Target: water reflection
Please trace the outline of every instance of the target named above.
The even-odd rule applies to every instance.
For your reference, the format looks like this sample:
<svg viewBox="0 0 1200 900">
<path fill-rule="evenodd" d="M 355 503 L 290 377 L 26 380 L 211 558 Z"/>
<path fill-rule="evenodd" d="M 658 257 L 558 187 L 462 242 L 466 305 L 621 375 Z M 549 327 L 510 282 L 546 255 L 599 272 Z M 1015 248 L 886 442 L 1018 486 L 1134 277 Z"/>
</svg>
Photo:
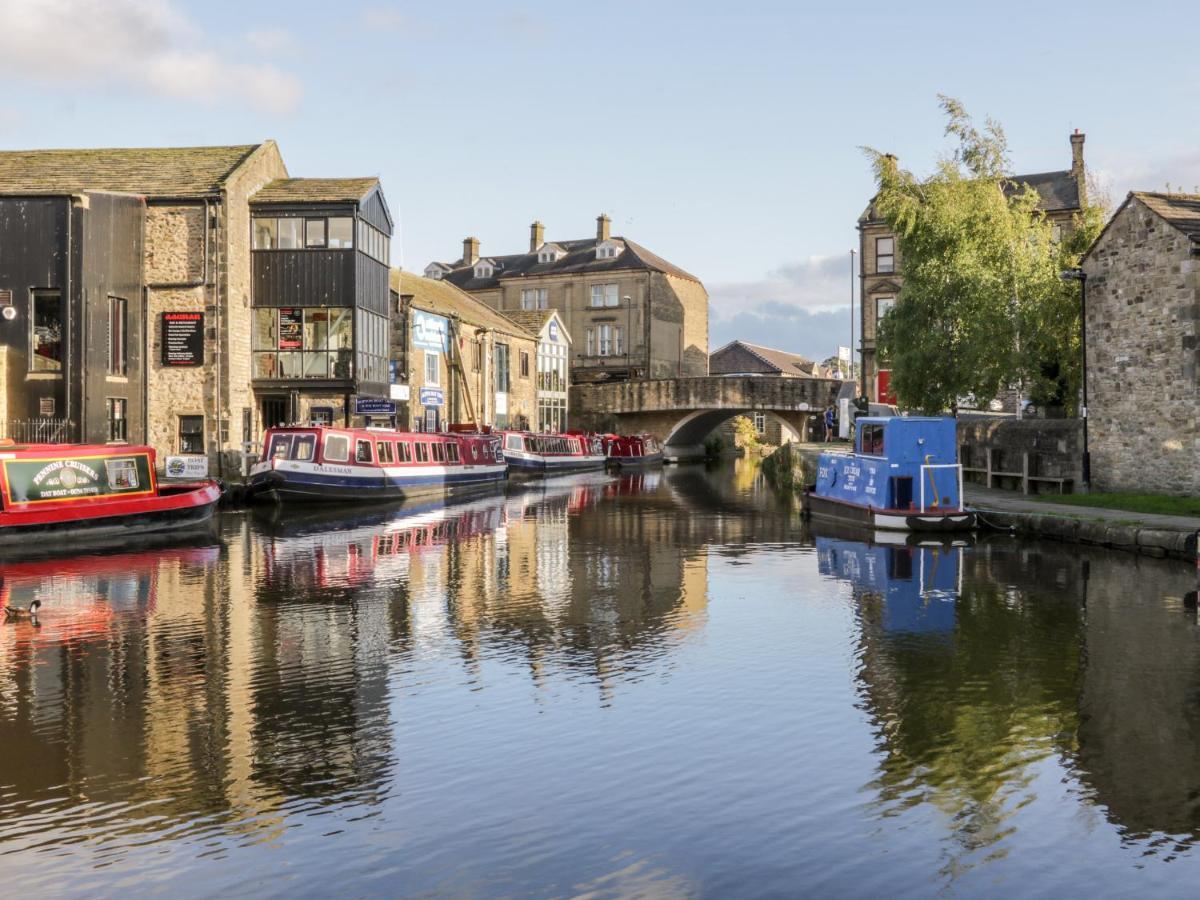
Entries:
<svg viewBox="0 0 1200 900">
<path fill-rule="evenodd" d="M 764 872 L 763 893 L 786 893 L 800 870 L 834 893 L 869 893 L 863 858 L 911 894 L 986 873 L 1028 873 L 1029 846 L 1065 843 L 1098 866 L 1111 858 L 1103 837 L 1116 834 L 1141 866 L 1144 854 L 1181 855 L 1200 834 L 1194 747 L 1200 735 L 1200 642 L 1190 570 L 1173 563 L 1003 539 L 968 546 L 898 543 L 857 533 L 807 532 L 787 504 L 773 501 L 751 466 L 735 474 L 695 466 L 617 477 L 598 474 L 535 482 L 447 507 L 225 516 L 219 546 L 0 565 L 4 603 L 44 602 L 43 616 L 0 628 L 0 830 L 12 891 L 111 889 L 136 870 L 187 892 L 237 890 L 246 871 L 264 884 L 285 860 L 295 886 L 326 892 L 569 893 L 574 890 L 735 893 L 746 871 Z M 406 874 L 399 883 L 366 882 L 367 870 Z"/>
</svg>

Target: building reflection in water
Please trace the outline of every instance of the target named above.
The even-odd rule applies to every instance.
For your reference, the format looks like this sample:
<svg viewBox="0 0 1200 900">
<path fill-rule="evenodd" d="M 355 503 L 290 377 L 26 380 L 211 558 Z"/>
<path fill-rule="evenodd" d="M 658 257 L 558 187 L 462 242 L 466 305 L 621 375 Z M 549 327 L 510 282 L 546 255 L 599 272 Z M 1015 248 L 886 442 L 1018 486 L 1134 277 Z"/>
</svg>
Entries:
<svg viewBox="0 0 1200 900">
<path fill-rule="evenodd" d="M 289 514 L 270 522 L 247 516 L 226 517 L 220 546 L 0 566 L 5 603 L 24 607 L 37 597 L 45 603 L 39 625 L 26 621 L 0 631 L 0 740 L 5 748 L 0 837 L 14 847 L 79 840 L 98 821 L 70 814 L 84 802 L 108 809 L 102 831 L 115 852 L 152 834 L 206 841 L 216 832 L 259 843 L 283 834 L 289 815 L 319 806 L 366 808 L 384 801 L 396 755 L 392 697 L 423 658 L 458 658 L 471 679 L 481 678 L 483 660 L 496 659 L 526 667 L 535 686 L 560 674 L 583 673 L 606 703 L 619 694 L 619 681 L 661 658 L 704 621 L 707 585 L 705 548 L 668 516 L 657 515 L 661 475 L 653 473 L 620 478 L 598 475 L 556 480 L 456 505 L 392 512 Z M 45 834 L 47 820 L 55 820 L 55 838 Z"/>
</svg>

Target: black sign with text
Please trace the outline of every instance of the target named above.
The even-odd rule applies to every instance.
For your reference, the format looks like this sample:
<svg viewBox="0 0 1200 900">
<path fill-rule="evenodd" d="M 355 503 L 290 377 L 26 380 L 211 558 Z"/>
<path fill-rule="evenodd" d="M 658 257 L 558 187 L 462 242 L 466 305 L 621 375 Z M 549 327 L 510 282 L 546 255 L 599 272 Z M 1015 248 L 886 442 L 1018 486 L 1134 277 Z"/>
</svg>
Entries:
<svg viewBox="0 0 1200 900">
<path fill-rule="evenodd" d="M 188 366 L 201 366 L 204 361 L 204 314 L 200 312 L 163 312 L 162 317 L 162 365 L 171 367 Z"/>
</svg>

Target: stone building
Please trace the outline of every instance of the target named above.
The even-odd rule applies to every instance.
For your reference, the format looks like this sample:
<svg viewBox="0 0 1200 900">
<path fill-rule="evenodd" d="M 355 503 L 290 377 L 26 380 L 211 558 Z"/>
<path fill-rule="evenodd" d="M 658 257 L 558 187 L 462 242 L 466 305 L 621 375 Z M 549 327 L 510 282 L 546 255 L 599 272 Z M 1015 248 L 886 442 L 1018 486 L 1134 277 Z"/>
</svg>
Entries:
<svg viewBox="0 0 1200 900">
<path fill-rule="evenodd" d="M 473 422 L 498 428 L 528 429 L 537 419 L 537 336 L 447 281 L 431 279 L 392 269 L 391 282 L 396 301 L 392 353 L 401 379 L 409 385 L 406 415 L 402 415 L 400 425 L 408 423 L 418 430 L 443 430 L 447 425 Z"/>
<path fill-rule="evenodd" d="M 569 426 L 569 401 L 571 338 L 556 309 L 508 311 L 505 315 L 524 329 L 537 337 L 536 390 L 537 416 L 533 426 L 537 432 L 550 433 L 565 431 Z"/>
<path fill-rule="evenodd" d="M 860 324 L 863 384 L 868 397 L 874 402 L 893 402 L 889 390 L 890 372 L 885 362 L 878 359 L 876 341 L 878 323 L 895 304 L 903 283 L 898 242 L 886 222 L 882 220 L 872 202 L 859 218 L 857 226 L 859 234 Z M 1056 228 L 1065 232 L 1074 227 L 1074 218 L 1086 203 L 1086 169 L 1084 159 L 1084 135 L 1077 130 L 1070 136 L 1071 168 L 1064 170 L 1014 176 L 1011 183 L 1014 189 L 1033 188 L 1039 195 L 1039 208 Z"/>
<path fill-rule="evenodd" d="M 305 391 L 285 392 L 291 401 L 281 412 L 279 385 L 272 379 L 265 392 L 257 389 L 251 341 L 267 265 L 252 265 L 251 199 L 265 186 L 283 184 L 289 175 L 274 140 L 256 144 L 222 147 L 0 151 L 0 194 L 10 206 L 22 197 L 56 197 L 72 206 L 73 228 L 60 230 L 48 257 L 55 263 L 36 279 L 0 285 L 0 293 L 18 310 L 1 341 L 13 349 L 0 369 L 5 423 L 34 415 L 43 420 L 63 419 L 66 437 L 111 435 L 146 441 L 163 453 L 206 454 L 216 475 L 238 471 L 242 444 L 256 442 L 265 424 L 306 413 L 294 399 Z M 62 371 L 24 371 L 41 346 L 56 329 L 61 330 Z M 285 240 L 304 243 L 278 247 L 280 263 L 287 254 L 303 254 L 307 263 L 335 248 L 309 243 L 307 232 L 292 225 Z M 141 247 L 136 271 L 106 280 L 97 274 L 107 259 L 120 260 L 126 233 L 130 247 Z M 125 218 L 79 243 L 79 237 L 117 195 L 127 196 Z M 329 284 L 298 284 L 302 292 L 287 302 L 298 309 L 334 305 Z M 352 246 L 337 248 L 344 266 L 361 273 L 369 247 L 352 237 Z M 26 216 L 24 236 L 6 235 L 11 253 L 22 254 L 38 240 L 34 220 Z M 350 342 L 356 354 L 370 347 L 363 318 L 353 321 Z M 108 359 L 120 350 L 118 334 L 124 334 L 126 373 L 113 372 Z M 324 219 L 330 211 L 293 208 L 275 216 Z M 356 377 L 336 386 L 374 392 L 386 386 Z M 79 283 L 88 289 L 87 307 L 105 306 L 104 315 L 79 309 Z M 383 307 L 386 311 L 386 238 L 375 255 L 382 255 Z M 98 356 L 90 348 L 102 339 L 115 345 Z M 56 395 L 45 386 L 58 379 L 65 385 Z M 65 303 L 58 314 L 51 299 L 57 294 Z M 83 263 L 65 263 L 82 249 Z M 105 422 L 96 424 L 101 399 Z M 275 359 L 284 368 L 294 361 Z M 276 297 L 268 305 L 286 306 Z M 382 229 L 390 237 L 389 218 Z"/>
<path fill-rule="evenodd" d="M 1136 193 L 1129 194 L 1082 260 L 1086 281 L 1087 372 L 1089 399 L 1088 416 L 1092 482 L 1097 489 L 1177 493 L 1200 492 L 1200 399 L 1197 392 L 1200 350 L 1200 195 Z"/>
<path fill-rule="evenodd" d="M 574 339 L 571 366 L 575 383 L 707 375 L 708 358 L 708 295 L 699 279 L 626 238 L 612 235 L 609 217 L 599 216 L 595 238 L 547 242 L 542 222 L 532 223 L 528 252 L 498 256 L 482 256 L 477 238 L 464 239 L 462 257 L 453 263 L 431 262 L 425 269 L 426 277 L 450 281 L 502 312 L 555 309 Z"/>
<path fill-rule="evenodd" d="M 820 365 L 798 354 L 766 347 L 735 339 L 711 353 L 709 361 L 710 375 L 763 375 L 789 377 L 812 377 L 825 378 L 832 377 L 831 373 Z"/>
</svg>

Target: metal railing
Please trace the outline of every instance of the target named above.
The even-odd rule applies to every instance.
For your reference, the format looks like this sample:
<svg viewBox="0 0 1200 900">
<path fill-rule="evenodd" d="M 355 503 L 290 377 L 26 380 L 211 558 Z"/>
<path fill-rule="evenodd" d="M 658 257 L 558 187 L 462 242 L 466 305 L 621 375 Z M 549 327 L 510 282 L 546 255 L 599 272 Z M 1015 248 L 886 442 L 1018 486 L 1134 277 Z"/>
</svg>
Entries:
<svg viewBox="0 0 1200 900">
<path fill-rule="evenodd" d="M 0 436 L 21 443 L 70 443 L 70 421 L 66 419 L 48 418 L 36 418 L 21 420 L 11 420 L 6 423 L 0 421 Z"/>
<path fill-rule="evenodd" d="M 940 508 L 942 498 L 939 494 L 933 470 L 944 469 L 952 469 L 957 470 L 957 509 L 961 509 L 963 505 L 963 473 L 961 464 L 923 464 L 921 468 L 920 483 L 920 513 L 926 513 L 926 472 L 929 471 L 929 480 L 935 494 L 934 505 Z"/>
</svg>

